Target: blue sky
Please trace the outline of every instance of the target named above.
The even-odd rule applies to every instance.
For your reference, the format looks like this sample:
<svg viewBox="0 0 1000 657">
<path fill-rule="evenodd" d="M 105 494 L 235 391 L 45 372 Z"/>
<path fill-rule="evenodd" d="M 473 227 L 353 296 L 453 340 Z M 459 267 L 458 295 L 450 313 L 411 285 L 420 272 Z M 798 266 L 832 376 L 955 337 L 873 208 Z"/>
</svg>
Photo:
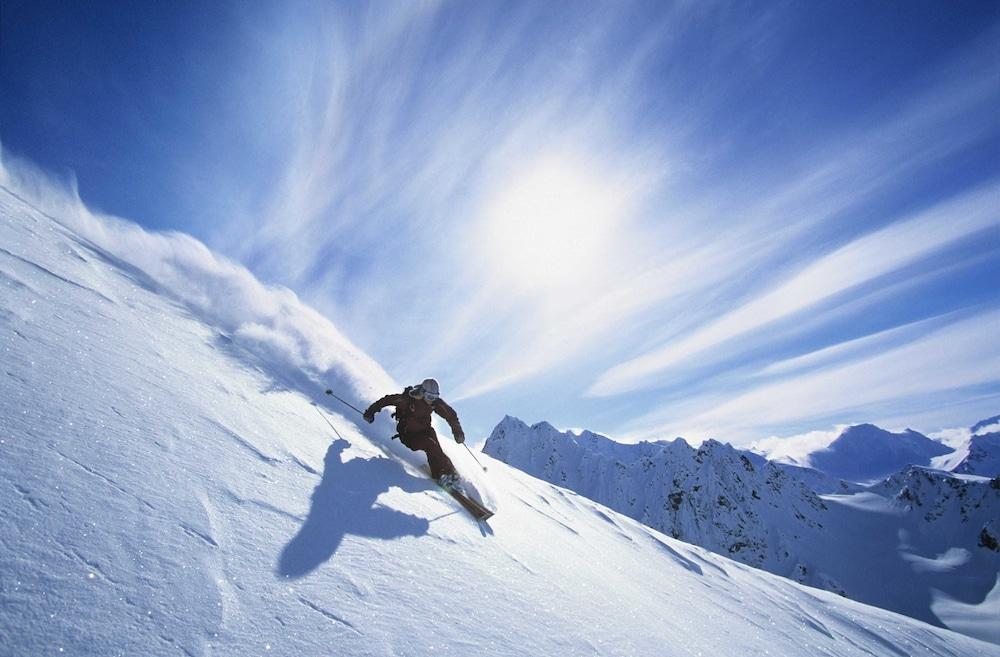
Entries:
<svg viewBox="0 0 1000 657">
<path fill-rule="evenodd" d="M 966 425 L 1000 411 L 1000 155 L 1000 11 L 995 3 L 799 3 L 199 2 L 59 3 L 2 1 L 0 138 L 5 150 L 76 181 L 86 203 L 157 230 L 183 230 L 250 268 L 261 280 L 287 286 L 327 316 L 401 382 L 436 376 L 474 435 L 484 435 L 506 413 L 563 427 L 587 427 L 622 439 L 715 437 L 740 444 L 866 420 L 927 430 Z"/>
</svg>

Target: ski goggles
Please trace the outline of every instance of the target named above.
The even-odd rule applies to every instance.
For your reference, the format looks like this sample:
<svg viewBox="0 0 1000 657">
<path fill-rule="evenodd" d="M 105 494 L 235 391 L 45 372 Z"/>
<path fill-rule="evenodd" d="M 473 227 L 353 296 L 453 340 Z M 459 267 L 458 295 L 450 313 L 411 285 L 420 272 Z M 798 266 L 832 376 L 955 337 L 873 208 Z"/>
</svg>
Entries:
<svg viewBox="0 0 1000 657">
<path fill-rule="evenodd" d="M 432 402 L 440 398 L 439 393 L 429 391 L 418 385 L 419 386 L 414 386 L 409 394 L 415 398 L 421 398 L 428 402 Z"/>
</svg>

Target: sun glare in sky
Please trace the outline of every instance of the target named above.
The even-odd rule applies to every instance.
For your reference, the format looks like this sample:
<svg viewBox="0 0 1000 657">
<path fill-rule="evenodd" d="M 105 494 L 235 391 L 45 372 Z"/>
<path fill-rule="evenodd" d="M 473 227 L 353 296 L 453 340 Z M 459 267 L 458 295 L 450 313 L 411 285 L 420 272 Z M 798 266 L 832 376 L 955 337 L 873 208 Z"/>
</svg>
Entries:
<svg viewBox="0 0 1000 657">
<path fill-rule="evenodd" d="M 617 233 L 628 216 L 628 204 L 624 192 L 580 161 L 569 157 L 546 157 L 517 173 L 487 204 L 483 237 L 487 252 L 494 258 L 497 274 L 525 292 L 558 291 L 602 269 L 601 262 L 610 252 Z"/>
</svg>

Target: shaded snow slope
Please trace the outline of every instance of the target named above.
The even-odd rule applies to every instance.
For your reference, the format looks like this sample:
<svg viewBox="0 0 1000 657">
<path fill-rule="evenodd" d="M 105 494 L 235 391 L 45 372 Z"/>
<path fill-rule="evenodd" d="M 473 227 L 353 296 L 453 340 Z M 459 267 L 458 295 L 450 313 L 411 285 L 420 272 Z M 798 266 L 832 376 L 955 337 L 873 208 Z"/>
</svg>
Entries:
<svg viewBox="0 0 1000 657">
<path fill-rule="evenodd" d="M 996 533 L 994 519 L 1000 516 L 1000 491 L 989 480 L 911 468 L 871 489 L 834 480 L 816 471 L 767 461 L 763 457 L 708 440 L 695 450 L 682 440 L 626 445 L 586 431 L 578 435 L 560 432 L 545 422 L 531 426 L 508 416 L 494 429 L 483 451 L 546 481 L 565 486 L 664 533 L 797 581 L 1000 643 L 1000 553 L 987 545 Z M 914 476 L 919 478 L 920 497 L 910 497 L 915 488 Z M 811 485 L 833 494 L 816 495 Z"/>
<path fill-rule="evenodd" d="M 0 631 L 3 655 L 430 655 L 620 655 L 625 656 L 752 655 L 1000 655 L 993 645 L 777 578 L 660 534 L 605 507 L 485 458 L 498 515 L 486 526 L 476 523 L 424 477 L 392 442 L 375 440 L 380 428 L 357 425 L 336 406 L 325 409 L 342 437 L 337 439 L 303 390 L 323 379 L 318 368 L 299 380 L 275 366 L 275 361 L 162 289 L 156 278 L 121 261 L 0 190 L 0 338 L 4 355 L 0 383 Z M 383 385 L 354 371 L 328 372 L 362 389 Z M 450 450 L 462 469 L 475 467 L 461 451 Z"/>
<path fill-rule="evenodd" d="M 900 433 L 892 433 L 869 423 L 850 427 L 843 431 L 827 448 L 813 452 L 809 457 L 809 466 L 833 476 L 855 482 L 870 482 L 890 475 L 909 465 L 930 466 L 932 458 L 948 454 L 953 450 L 930 438 L 910 429 Z"/>
</svg>

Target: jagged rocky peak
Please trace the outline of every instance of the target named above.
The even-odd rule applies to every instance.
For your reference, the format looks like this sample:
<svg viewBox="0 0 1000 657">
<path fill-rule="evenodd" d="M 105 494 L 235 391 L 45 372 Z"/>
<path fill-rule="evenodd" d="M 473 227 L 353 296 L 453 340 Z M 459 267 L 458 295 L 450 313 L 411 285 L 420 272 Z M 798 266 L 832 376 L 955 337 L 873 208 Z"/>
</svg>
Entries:
<svg viewBox="0 0 1000 657">
<path fill-rule="evenodd" d="M 948 535 L 954 542 L 1000 553 L 1000 523 L 995 514 L 1000 505 L 1000 476 L 992 480 L 977 476 L 959 475 L 917 466 L 910 466 L 870 489 L 888 496 L 900 510 L 919 519 L 915 531 L 931 536 Z"/>
<path fill-rule="evenodd" d="M 545 422 L 530 427 L 522 422 L 505 418 L 488 439 L 483 451 L 539 478 L 573 490 L 677 538 L 681 538 L 758 567 L 772 566 L 790 558 L 781 543 L 783 530 L 793 537 L 804 531 L 813 531 L 822 526 L 823 501 L 807 486 L 762 457 L 716 440 L 708 440 L 695 448 L 682 439 L 625 444 L 586 431 L 587 439 L 555 431 Z M 780 517 L 788 523 L 775 522 Z"/>
<path fill-rule="evenodd" d="M 964 476 L 921 466 L 907 466 L 899 472 L 887 478 L 882 482 L 873 486 L 869 490 L 880 493 L 910 507 L 939 506 L 953 500 L 964 502 L 968 501 L 961 510 L 960 516 L 966 517 L 968 509 L 981 507 L 987 503 L 993 504 L 1000 503 L 1000 488 L 987 478 L 975 476 Z"/>
<path fill-rule="evenodd" d="M 526 426 L 524 422 L 517 418 L 506 413 L 504 417 L 501 421 L 497 426 L 497 428 L 507 425 L 524 425 Z"/>
</svg>

